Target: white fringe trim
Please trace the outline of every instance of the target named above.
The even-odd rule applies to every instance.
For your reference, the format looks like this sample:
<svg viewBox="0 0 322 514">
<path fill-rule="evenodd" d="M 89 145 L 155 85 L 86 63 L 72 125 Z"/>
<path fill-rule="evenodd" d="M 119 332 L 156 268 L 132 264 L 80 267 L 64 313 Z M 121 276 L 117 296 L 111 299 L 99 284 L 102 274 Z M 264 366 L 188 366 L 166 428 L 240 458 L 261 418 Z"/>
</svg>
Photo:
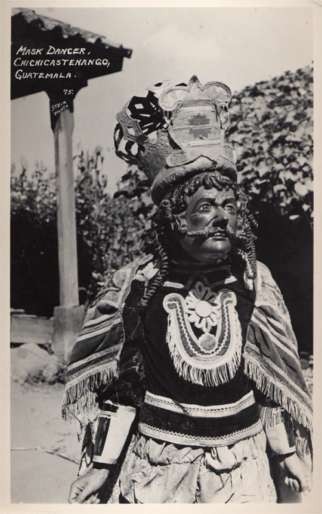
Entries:
<svg viewBox="0 0 322 514">
<path fill-rule="evenodd" d="M 66 385 L 62 405 L 62 417 L 65 419 L 72 419 L 79 416 L 90 415 L 97 410 L 97 394 L 91 391 L 99 388 L 101 386 L 110 384 L 117 374 L 117 362 L 115 361 L 109 364 L 107 368 L 95 373 L 95 371 L 90 375 L 85 378 L 81 378 L 79 382 L 74 382 L 71 386 Z"/>
<path fill-rule="evenodd" d="M 312 420 L 305 412 L 306 408 L 301 406 L 301 405 L 288 395 L 286 390 L 282 390 L 275 382 L 269 380 L 267 376 L 262 371 L 258 365 L 250 361 L 245 358 L 245 374 L 254 381 L 257 387 L 260 391 L 287 411 L 293 419 L 312 432 Z"/>
<path fill-rule="evenodd" d="M 168 334 L 167 341 L 174 365 L 179 375 L 184 379 L 189 382 L 210 387 L 220 385 L 228 382 L 234 377 L 239 366 L 241 358 L 240 351 L 236 350 L 232 355 L 230 360 L 218 366 L 208 369 L 196 367 L 184 360 L 174 341 L 174 338 Z"/>
<path fill-rule="evenodd" d="M 276 407 L 262 407 L 260 411 L 260 417 L 264 426 L 273 427 L 283 422 L 283 412 L 282 408 Z"/>
</svg>

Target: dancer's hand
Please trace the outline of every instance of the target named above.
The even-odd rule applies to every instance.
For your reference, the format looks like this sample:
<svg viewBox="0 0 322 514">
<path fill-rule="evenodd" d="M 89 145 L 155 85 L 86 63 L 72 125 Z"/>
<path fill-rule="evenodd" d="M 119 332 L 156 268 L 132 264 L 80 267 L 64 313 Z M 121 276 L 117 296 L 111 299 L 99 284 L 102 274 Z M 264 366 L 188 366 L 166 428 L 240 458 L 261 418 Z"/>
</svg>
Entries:
<svg viewBox="0 0 322 514">
<path fill-rule="evenodd" d="M 302 462 L 298 456 L 295 453 L 291 455 L 284 458 L 280 461 L 281 466 L 285 474 L 285 484 L 289 486 L 293 491 L 298 492 L 306 492 L 310 491 L 311 486 L 310 479 L 310 471 L 308 467 Z"/>
<path fill-rule="evenodd" d="M 70 491 L 68 502 L 71 503 L 99 503 L 97 494 L 98 492 L 104 484 L 108 477 L 109 473 L 109 469 L 98 469 L 92 468 L 84 475 L 76 479 L 71 486 Z"/>
</svg>

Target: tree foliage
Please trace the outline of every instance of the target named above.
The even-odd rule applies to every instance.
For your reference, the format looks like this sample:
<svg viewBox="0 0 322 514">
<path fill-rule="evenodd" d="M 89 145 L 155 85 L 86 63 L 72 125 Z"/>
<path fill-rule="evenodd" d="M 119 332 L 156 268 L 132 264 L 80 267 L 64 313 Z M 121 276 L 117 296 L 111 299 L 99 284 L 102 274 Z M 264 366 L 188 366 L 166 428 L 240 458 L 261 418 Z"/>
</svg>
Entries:
<svg viewBox="0 0 322 514">
<path fill-rule="evenodd" d="M 56 216 L 56 181 L 54 176 L 49 174 L 45 167 L 37 165 L 35 170 L 30 175 L 24 166 L 12 175 L 11 184 L 11 229 L 12 251 L 11 282 L 11 305 L 16 308 L 23 308 L 28 312 L 50 315 L 54 306 L 59 304 L 59 284 Z M 91 300 L 102 286 L 109 274 L 139 255 L 141 243 L 141 236 L 146 228 L 141 216 L 137 216 L 124 195 L 113 198 L 107 191 L 107 179 L 101 171 L 104 159 L 101 148 L 97 148 L 92 155 L 83 151 L 74 157 L 75 171 L 75 198 L 79 271 L 80 298 L 82 303 Z"/>
<path fill-rule="evenodd" d="M 231 126 L 228 136 L 235 149 L 240 180 L 253 203 L 264 202 L 278 206 L 281 213 L 291 217 L 303 215 L 311 219 L 313 206 L 312 169 L 313 147 L 313 79 L 311 66 L 292 72 L 288 72 L 269 81 L 263 81 L 245 88 L 233 97 L 231 112 Z"/>
<path fill-rule="evenodd" d="M 140 254 L 141 235 L 146 227 L 141 218 L 135 215 L 133 207 L 124 195 L 113 197 L 107 192 L 107 177 L 101 172 L 104 159 L 101 148 L 97 148 L 92 156 L 82 151 L 75 158 L 78 170 L 75 189 L 76 195 L 76 209 L 78 238 L 84 245 L 90 258 L 92 273 L 87 287 L 90 297 L 94 296 L 97 291 L 104 283 L 108 274 L 116 270 L 121 266 L 131 261 Z"/>
</svg>

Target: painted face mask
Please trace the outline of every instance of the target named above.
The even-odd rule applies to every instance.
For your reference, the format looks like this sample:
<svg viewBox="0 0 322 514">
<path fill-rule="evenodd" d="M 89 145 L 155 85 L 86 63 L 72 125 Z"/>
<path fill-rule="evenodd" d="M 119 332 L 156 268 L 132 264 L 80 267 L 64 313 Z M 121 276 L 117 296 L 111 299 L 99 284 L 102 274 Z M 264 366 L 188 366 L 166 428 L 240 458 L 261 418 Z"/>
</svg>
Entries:
<svg viewBox="0 0 322 514">
<path fill-rule="evenodd" d="M 232 189 L 219 190 L 215 187 L 208 189 L 201 187 L 187 200 L 187 207 L 185 211 L 177 216 L 177 220 L 180 226 L 184 228 L 183 232 L 184 234 L 180 239 L 180 245 L 189 257 L 203 263 L 226 259 L 232 248 L 232 240 L 236 232 L 237 218 L 237 205 L 235 193 Z"/>
</svg>

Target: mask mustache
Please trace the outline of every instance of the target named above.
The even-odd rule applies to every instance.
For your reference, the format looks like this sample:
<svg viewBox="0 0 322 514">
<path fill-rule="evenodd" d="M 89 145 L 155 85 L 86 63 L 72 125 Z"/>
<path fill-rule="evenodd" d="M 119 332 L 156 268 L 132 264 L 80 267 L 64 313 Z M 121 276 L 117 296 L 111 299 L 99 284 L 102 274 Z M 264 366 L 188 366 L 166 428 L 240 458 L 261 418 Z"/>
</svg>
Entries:
<svg viewBox="0 0 322 514">
<path fill-rule="evenodd" d="M 185 235 L 189 237 L 193 237 L 203 239 L 207 239 L 212 237 L 218 234 L 219 233 L 224 236 L 228 236 L 226 237 L 231 238 L 235 235 L 227 224 L 223 227 L 222 224 L 218 225 L 203 229 L 203 230 L 192 231 L 188 231 Z"/>
</svg>

